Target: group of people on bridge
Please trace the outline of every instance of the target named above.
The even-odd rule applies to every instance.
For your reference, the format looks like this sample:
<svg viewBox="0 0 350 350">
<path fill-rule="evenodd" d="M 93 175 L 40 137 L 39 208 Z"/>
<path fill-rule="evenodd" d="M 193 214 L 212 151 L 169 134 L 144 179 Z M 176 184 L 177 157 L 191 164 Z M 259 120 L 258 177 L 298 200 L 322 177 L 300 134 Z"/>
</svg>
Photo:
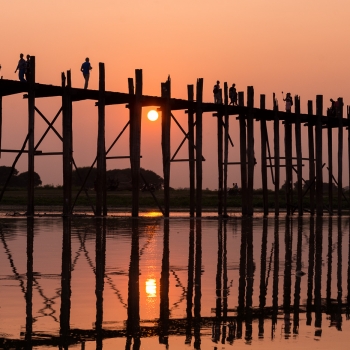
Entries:
<svg viewBox="0 0 350 350">
<path fill-rule="evenodd" d="M 28 53 L 25 61 L 24 56 L 22 52 L 15 71 L 16 74 L 18 70 L 18 77 L 21 82 L 25 82 L 29 81 L 30 71 L 31 73 L 30 64 L 30 56 Z M 81 71 L 83 75 L 85 83 L 84 84 L 84 89 L 87 89 L 90 75 L 90 71 L 92 68 L 88 57 L 87 57 L 81 66 Z M 1 65 L 0 68 L 1 70 Z"/>
<path fill-rule="evenodd" d="M 214 85 L 213 91 L 214 97 L 214 103 L 217 104 L 222 104 L 222 92 L 220 86 L 220 81 L 216 81 L 218 82 Z M 236 89 L 235 84 L 231 84 L 233 85 L 229 88 L 229 93 L 230 103 L 228 104 L 237 105 L 237 93 Z"/>
<path fill-rule="evenodd" d="M 26 60 L 24 59 L 24 55 L 22 52 L 20 55 L 20 59 L 19 59 L 15 72 L 15 74 L 18 70 L 18 77 L 21 82 L 25 82 L 29 80 L 30 72 L 30 55 L 28 54 L 27 53 Z"/>
</svg>

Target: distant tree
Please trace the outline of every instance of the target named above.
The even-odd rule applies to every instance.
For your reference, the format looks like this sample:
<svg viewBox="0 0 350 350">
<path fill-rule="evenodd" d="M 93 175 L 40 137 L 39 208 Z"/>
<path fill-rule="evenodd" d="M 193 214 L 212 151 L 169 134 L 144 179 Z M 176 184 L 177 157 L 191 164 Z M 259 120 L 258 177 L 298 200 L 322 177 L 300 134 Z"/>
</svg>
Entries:
<svg viewBox="0 0 350 350">
<path fill-rule="evenodd" d="M 0 166 L 0 186 L 3 186 L 7 180 L 11 171 L 12 167 L 6 166 Z M 12 177 L 17 176 L 19 172 L 18 171 L 15 167 L 13 170 Z M 13 182 L 13 180 L 9 183 Z"/>
<path fill-rule="evenodd" d="M 79 168 L 78 169 L 78 174 L 76 170 L 75 169 L 72 173 L 72 184 L 79 187 L 82 186 L 83 180 L 84 182 L 86 178 L 88 173 L 89 173 L 90 167 L 81 167 Z M 94 183 L 97 177 L 97 168 L 93 167 L 95 168 L 92 168 L 88 177 L 85 183 L 85 188 L 94 188 Z"/>
<path fill-rule="evenodd" d="M 131 189 L 131 168 L 126 168 L 124 169 L 117 169 L 107 170 L 106 173 L 107 189 L 112 190 L 124 190 Z M 158 189 L 161 188 L 164 182 L 163 178 L 154 172 L 153 171 L 140 168 L 140 172 L 148 184 L 153 184 L 157 190 Z M 73 171 L 73 185 L 77 186 L 81 186 L 83 181 L 86 177 L 91 167 L 83 167 L 77 169 L 82 180 L 81 182 L 78 175 L 76 171 Z M 85 185 L 86 188 L 94 188 L 94 183 L 97 177 L 97 168 L 92 168 L 88 178 L 87 179 Z M 144 181 L 140 175 L 140 187 L 144 186 Z"/>
<path fill-rule="evenodd" d="M 27 187 L 28 183 L 28 172 L 24 172 L 14 177 L 14 180 L 13 185 L 11 182 L 11 186 L 20 187 Z M 40 177 L 38 173 L 34 172 L 34 186 L 37 187 L 42 185 L 42 182 Z"/>
</svg>

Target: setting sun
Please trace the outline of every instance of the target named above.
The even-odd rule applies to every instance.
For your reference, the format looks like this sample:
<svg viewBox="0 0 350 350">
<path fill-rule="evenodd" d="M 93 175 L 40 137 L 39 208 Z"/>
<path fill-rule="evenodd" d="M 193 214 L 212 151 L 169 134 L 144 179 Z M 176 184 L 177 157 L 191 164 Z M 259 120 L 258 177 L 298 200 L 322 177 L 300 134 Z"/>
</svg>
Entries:
<svg viewBox="0 0 350 350">
<path fill-rule="evenodd" d="M 147 115 L 148 119 L 151 121 L 156 121 L 158 118 L 158 112 L 154 110 L 150 110 Z"/>
<path fill-rule="evenodd" d="M 156 297 L 156 280 L 154 279 L 148 279 L 146 282 L 146 292 L 148 297 Z"/>
</svg>

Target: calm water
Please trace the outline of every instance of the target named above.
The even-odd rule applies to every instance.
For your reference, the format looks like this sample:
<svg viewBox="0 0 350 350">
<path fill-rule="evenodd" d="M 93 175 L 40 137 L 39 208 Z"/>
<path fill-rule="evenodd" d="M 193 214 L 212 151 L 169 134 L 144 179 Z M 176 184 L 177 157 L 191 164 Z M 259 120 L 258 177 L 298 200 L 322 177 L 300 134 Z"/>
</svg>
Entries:
<svg viewBox="0 0 350 350">
<path fill-rule="evenodd" d="M 287 349 L 349 349 L 350 325 L 349 314 L 350 292 L 349 218 L 293 218 L 245 219 L 233 218 L 225 222 L 208 218 L 197 221 L 179 217 L 168 220 L 157 217 L 148 217 L 135 220 L 125 217 L 104 219 L 78 218 L 67 220 L 60 218 L 0 218 L 0 348 L 31 348 L 44 349 L 52 347 L 71 349 Z"/>
</svg>

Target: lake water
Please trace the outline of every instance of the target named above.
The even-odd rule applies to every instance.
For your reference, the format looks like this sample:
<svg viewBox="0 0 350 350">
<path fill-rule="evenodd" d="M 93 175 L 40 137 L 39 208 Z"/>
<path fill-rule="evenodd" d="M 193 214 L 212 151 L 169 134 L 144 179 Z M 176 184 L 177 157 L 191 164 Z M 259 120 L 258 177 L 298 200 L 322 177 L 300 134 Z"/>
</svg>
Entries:
<svg viewBox="0 0 350 350">
<path fill-rule="evenodd" d="M 151 215 L 137 219 L 125 217 L 63 219 L 58 217 L 38 217 L 33 219 L 10 217 L 0 217 L 0 348 L 126 349 L 349 349 L 350 321 L 349 218 L 326 217 L 320 218 L 261 218 L 245 219 L 234 217 L 224 221 L 209 217 L 197 220 L 179 216 L 168 219 Z"/>
</svg>

